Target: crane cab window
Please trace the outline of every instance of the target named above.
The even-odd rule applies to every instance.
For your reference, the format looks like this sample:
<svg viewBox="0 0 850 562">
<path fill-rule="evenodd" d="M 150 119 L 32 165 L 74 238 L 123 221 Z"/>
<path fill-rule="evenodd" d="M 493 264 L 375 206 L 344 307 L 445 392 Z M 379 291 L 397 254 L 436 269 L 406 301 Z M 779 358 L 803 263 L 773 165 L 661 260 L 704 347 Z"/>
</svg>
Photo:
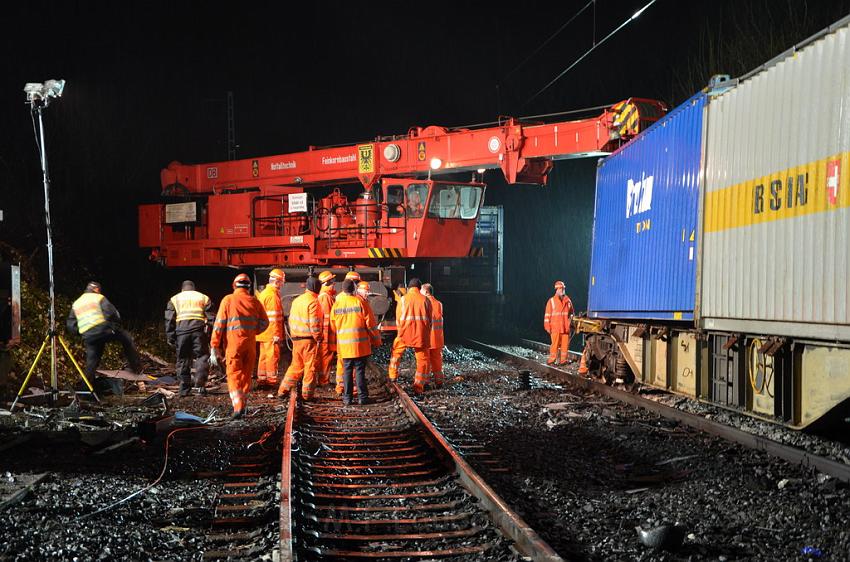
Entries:
<svg viewBox="0 0 850 562">
<path fill-rule="evenodd" d="M 474 219 L 477 215 L 482 200 L 483 190 L 480 186 L 466 185 L 435 184 L 427 215 L 432 218 L 453 219 Z"/>
<path fill-rule="evenodd" d="M 388 185 L 386 191 L 386 199 L 385 203 L 387 206 L 389 218 L 400 218 L 404 216 L 404 189 L 402 185 Z"/>
<path fill-rule="evenodd" d="M 408 218 L 420 218 L 424 215 L 428 192 L 428 188 L 427 184 L 410 184 L 407 188 L 407 198 L 406 213 Z"/>
</svg>

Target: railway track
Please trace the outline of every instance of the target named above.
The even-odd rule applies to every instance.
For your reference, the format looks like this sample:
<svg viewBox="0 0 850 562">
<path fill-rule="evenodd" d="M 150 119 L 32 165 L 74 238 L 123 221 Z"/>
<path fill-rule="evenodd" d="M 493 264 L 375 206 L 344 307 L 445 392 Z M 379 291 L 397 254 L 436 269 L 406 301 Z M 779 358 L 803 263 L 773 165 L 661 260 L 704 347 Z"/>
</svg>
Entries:
<svg viewBox="0 0 850 562">
<path fill-rule="evenodd" d="M 555 561 L 562 559 L 506 505 L 453 448 L 398 385 L 386 383 L 372 390 L 370 406 L 344 407 L 338 399 L 302 403 L 292 393 L 283 438 L 280 504 L 280 560 L 388 559 L 517 560 L 524 559 Z"/>
<path fill-rule="evenodd" d="M 498 346 L 491 345 L 481 341 L 469 339 L 466 343 L 469 347 L 483 352 L 490 356 L 521 368 L 552 376 L 559 382 L 565 382 L 573 386 L 586 389 L 636 407 L 642 408 L 665 418 L 673 420 L 682 424 L 755 450 L 759 450 L 788 462 L 812 468 L 845 482 L 850 482 L 850 465 L 808 452 L 798 448 L 771 440 L 701 416 L 690 413 L 640 395 L 579 376 L 561 368 L 550 366 L 517 354 Z M 548 352 L 548 346 L 543 343 L 522 339 L 521 346 L 537 351 Z"/>
</svg>

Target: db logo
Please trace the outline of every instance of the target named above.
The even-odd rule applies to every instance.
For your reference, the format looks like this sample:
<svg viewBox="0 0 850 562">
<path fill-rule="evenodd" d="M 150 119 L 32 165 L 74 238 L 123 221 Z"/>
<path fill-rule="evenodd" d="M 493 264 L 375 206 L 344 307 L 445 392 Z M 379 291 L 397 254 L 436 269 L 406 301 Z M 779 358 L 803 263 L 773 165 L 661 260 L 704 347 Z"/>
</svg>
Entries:
<svg viewBox="0 0 850 562">
<path fill-rule="evenodd" d="M 218 177 L 218 168 L 216 167 L 208 167 L 207 170 L 207 178 L 210 179 L 217 179 Z"/>
</svg>

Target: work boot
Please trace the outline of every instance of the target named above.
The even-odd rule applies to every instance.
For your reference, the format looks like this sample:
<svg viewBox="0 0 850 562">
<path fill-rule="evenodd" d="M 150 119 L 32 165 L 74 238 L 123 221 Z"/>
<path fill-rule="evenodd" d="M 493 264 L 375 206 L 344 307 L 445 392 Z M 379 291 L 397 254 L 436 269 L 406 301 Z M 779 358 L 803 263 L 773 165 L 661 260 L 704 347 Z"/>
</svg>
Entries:
<svg viewBox="0 0 850 562">
<path fill-rule="evenodd" d="M 184 397 L 188 396 L 191 392 L 191 387 L 187 386 L 183 386 L 181 385 L 179 389 L 178 397 Z"/>
<path fill-rule="evenodd" d="M 245 412 L 245 408 L 242 408 L 244 409 L 234 411 L 231 417 L 231 420 L 236 420 L 240 419 L 244 416 Z"/>
<path fill-rule="evenodd" d="M 413 386 L 413 390 L 415 394 L 424 394 L 425 390 L 425 389 L 424 385 L 418 384 L 414 384 Z"/>
<path fill-rule="evenodd" d="M 360 398 L 358 401 L 359 405 L 367 405 L 372 402 L 370 400 L 368 397 L 363 397 L 365 398 Z"/>
<path fill-rule="evenodd" d="M 198 395 L 203 396 L 208 394 L 207 389 L 204 387 L 198 387 L 197 390 Z"/>
</svg>

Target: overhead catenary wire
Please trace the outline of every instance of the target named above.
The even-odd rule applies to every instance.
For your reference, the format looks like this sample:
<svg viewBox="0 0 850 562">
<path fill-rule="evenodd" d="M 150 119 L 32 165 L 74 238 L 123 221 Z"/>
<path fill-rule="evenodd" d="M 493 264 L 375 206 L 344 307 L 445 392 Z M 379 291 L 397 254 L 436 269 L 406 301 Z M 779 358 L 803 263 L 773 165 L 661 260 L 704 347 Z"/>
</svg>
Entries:
<svg viewBox="0 0 850 562">
<path fill-rule="evenodd" d="M 512 70 L 506 74 L 502 81 L 503 83 L 505 81 L 534 57 L 557 36 L 571 23 L 589 7 L 595 4 L 596 0 L 590 0 L 563 24 L 551 35 L 544 41 L 530 54 L 517 65 Z"/>
<path fill-rule="evenodd" d="M 536 93 L 527 100 L 524 105 L 526 105 L 538 97 L 577 65 L 598 47 L 603 44 L 631 22 L 635 20 L 642 13 L 658 0 L 651 0 L 621 24 L 589 49 L 554 78 Z"/>
</svg>

